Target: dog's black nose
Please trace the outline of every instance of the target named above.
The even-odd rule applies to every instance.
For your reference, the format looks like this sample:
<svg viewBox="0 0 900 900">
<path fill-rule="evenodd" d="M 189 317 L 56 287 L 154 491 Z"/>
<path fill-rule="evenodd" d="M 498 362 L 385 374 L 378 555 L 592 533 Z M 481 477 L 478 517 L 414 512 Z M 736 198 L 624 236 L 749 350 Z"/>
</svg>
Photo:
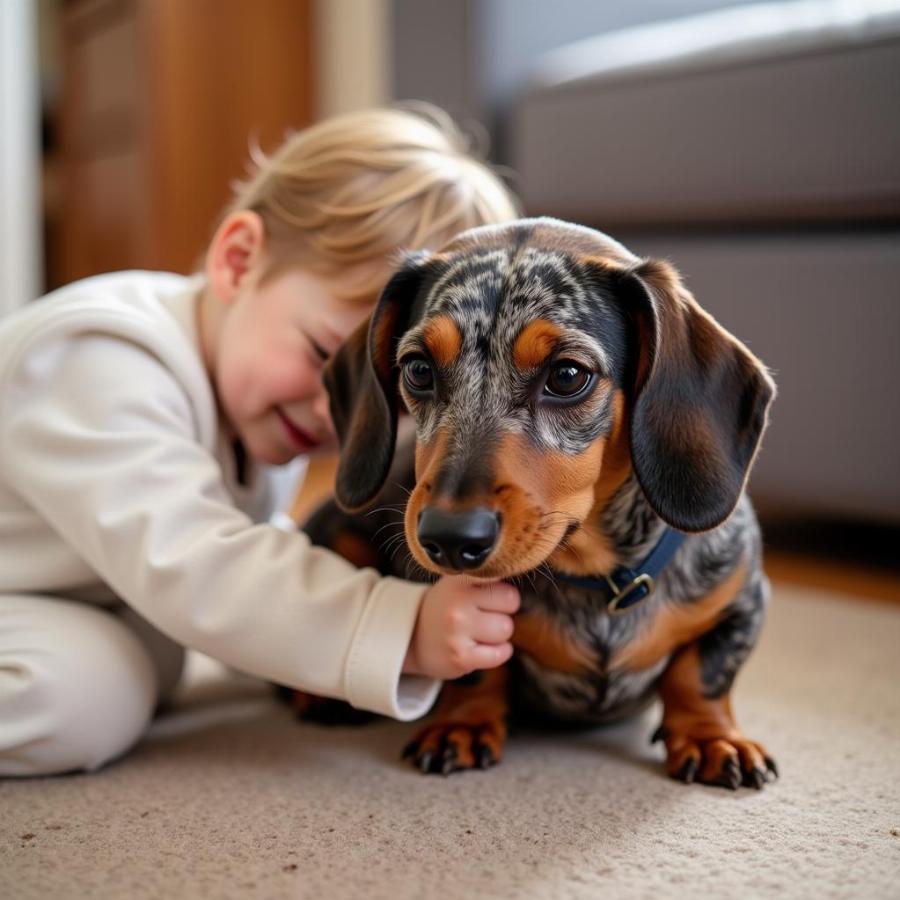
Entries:
<svg viewBox="0 0 900 900">
<path fill-rule="evenodd" d="M 426 507 L 418 516 L 417 537 L 431 560 L 441 566 L 460 570 L 476 568 L 483 563 L 493 549 L 499 533 L 499 518 L 496 512 L 485 508 L 477 508 L 460 512 L 452 512 L 433 507 Z"/>
</svg>

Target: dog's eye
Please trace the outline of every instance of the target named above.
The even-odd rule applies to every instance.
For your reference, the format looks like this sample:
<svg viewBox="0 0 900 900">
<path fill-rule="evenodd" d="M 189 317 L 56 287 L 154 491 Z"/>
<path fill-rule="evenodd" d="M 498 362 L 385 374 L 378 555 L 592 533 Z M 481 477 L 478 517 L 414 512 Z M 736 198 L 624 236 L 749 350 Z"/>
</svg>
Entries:
<svg viewBox="0 0 900 900">
<path fill-rule="evenodd" d="M 549 374 L 543 392 L 553 397 L 570 399 L 577 396 L 585 390 L 591 381 L 592 377 L 590 373 L 577 364 L 571 361 L 564 361 L 555 363 Z"/>
<path fill-rule="evenodd" d="M 434 376 L 431 364 L 425 358 L 417 357 L 406 362 L 403 366 L 403 373 L 405 384 L 412 393 L 421 394 L 430 392 L 434 386 Z"/>
</svg>

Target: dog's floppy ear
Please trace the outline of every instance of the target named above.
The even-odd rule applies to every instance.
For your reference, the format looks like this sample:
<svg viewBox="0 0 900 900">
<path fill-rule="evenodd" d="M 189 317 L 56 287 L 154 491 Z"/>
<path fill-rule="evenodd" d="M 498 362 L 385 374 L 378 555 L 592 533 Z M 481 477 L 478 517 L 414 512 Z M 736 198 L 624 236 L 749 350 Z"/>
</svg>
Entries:
<svg viewBox="0 0 900 900">
<path fill-rule="evenodd" d="M 328 363 L 323 378 L 330 397 L 331 412 L 340 441 L 341 451 L 334 493 L 338 504 L 347 511 L 354 512 L 364 507 L 374 499 L 383 486 L 392 462 L 396 440 L 398 408 L 397 373 L 394 358 L 395 339 L 409 326 L 411 310 L 424 274 L 423 263 L 428 254 L 408 255 L 403 267 L 395 273 L 384 289 L 370 318 L 351 335 Z"/>
<path fill-rule="evenodd" d="M 636 369 L 631 420 L 631 450 L 636 476 L 653 509 L 669 524 L 685 532 L 709 530 L 724 521 L 737 505 L 767 421 L 767 411 L 776 389 L 762 364 L 737 340 L 702 310 L 681 282 L 675 269 L 665 262 L 647 260 L 629 271 L 633 289 L 637 286 L 635 308 L 640 348 Z"/>
</svg>

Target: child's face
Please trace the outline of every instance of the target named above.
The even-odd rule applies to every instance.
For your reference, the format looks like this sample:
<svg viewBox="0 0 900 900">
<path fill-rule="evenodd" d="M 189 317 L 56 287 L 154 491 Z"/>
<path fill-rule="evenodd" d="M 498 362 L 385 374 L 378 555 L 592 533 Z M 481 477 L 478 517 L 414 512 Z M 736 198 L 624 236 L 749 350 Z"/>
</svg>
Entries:
<svg viewBox="0 0 900 900">
<path fill-rule="evenodd" d="M 226 416 L 253 458 L 272 464 L 284 464 L 299 455 L 336 450 L 337 440 L 322 379 L 323 364 L 345 338 L 367 317 L 374 303 L 342 299 L 362 275 L 372 279 L 372 271 L 351 270 L 336 278 L 297 268 L 276 275 L 260 287 L 249 280 L 227 308 L 217 338 L 215 378 L 220 403 Z"/>
</svg>

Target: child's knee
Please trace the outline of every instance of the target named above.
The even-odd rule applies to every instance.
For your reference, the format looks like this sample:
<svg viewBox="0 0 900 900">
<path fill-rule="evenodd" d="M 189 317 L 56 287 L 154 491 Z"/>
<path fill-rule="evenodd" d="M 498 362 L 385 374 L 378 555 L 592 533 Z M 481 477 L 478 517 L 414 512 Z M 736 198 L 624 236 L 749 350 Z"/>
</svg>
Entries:
<svg viewBox="0 0 900 900">
<path fill-rule="evenodd" d="M 153 712 L 157 697 L 157 677 L 150 657 L 134 633 L 109 613 L 84 605 L 46 598 L 24 597 L 0 597 L 0 775 L 48 774 L 96 768 L 124 753 L 140 738 Z"/>
</svg>

